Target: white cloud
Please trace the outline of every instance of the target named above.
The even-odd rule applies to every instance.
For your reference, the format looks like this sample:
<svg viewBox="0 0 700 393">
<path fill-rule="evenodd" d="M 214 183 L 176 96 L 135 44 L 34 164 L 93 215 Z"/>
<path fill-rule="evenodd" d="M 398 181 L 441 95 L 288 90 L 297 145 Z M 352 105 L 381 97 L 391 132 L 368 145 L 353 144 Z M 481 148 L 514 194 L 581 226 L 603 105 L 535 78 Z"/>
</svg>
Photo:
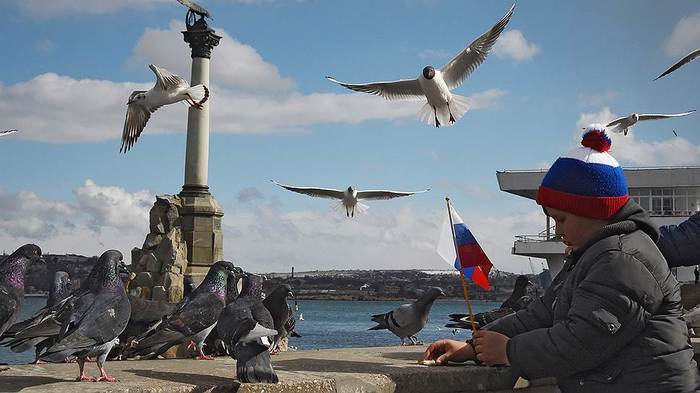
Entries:
<svg viewBox="0 0 700 393">
<path fill-rule="evenodd" d="M 85 183 L 74 191 L 80 211 L 89 215 L 88 224 L 97 231 L 104 227 L 111 227 L 125 233 L 132 231 L 143 231 L 149 227 L 149 211 L 155 200 L 155 195 L 148 191 L 142 191 L 131 193 L 122 188 L 113 186 L 100 186 L 90 179 L 86 179 Z"/>
<path fill-rule="evenodd" d="M 45 200 L 32 192 L 23 191 L 16 193 L 7 193 L 0 191 L 0 233 L 15 237 L 29 237 L 39 239 L 44 239 L 56 233 L 61 227 L 65 226 L 65 218 L 76 214 L 78 209 L 73 205 L 62 202 Z"/>
<path fill-rule="evenodd" d="M 281 77 L 276 66 L 265 61 L 255 48 L 244 44 L 235 39 L 222 29 L 216 29 L 218 34 L 222 36 L 220 44 L 213 49 L 211 65 L 211 79 L 218 85 L 246 89 L 258 92 L 284 92 L 293 90 L 295 86 L 293 79 Z M 134 49 L 131 63 L 144 66 L 150 63 L 154 63 L 189 79 L 190 71 L 190 49 L 183 39 L 181 32 L 186 29 L 183 22 L 172 20 L 167 30 L 155 29 L 148 28 L 139 39 Z"/>
<path fill-rule="evenodd" d="M 624 166 L 647 166 L 670 165 L 700 165 L 700 146 L 693 144 L 685 138 L 673 136 L 666 140 L 646 142 L 638 138 L 638 133 L 635 128 L 631 128 L 627 136 L 617 133 L 608 133 L 613 142 L 610 153 Z M 620 116 L 611 111 L 607 106 L 600 111 L 581 114 L 574 135 L 578 144 L 582 134 L 582 128 L 591 123 L 606 123 Z M 662 132 L 670 136 L 672 135 L 669 128 L 655 122 L 640 125 L 647 128 L 644 132 Z M 634 127 L 640 127 L 639 123 Z"/>
<path fill-rule="evenodd" d="M 531 59 L 541 51 L 539 47 L 533 43 L 528 42 L 520 30 L 510 30 L 501 34 L 496 42 L 493 49 L 494 54 L 499 57 L 509 57 L 517 61 L 522 61 Z"/>
<path fill-rule="evenodd" d="M 272 133 L 305 131 L 318 124 L 348 123 L 354 124 L 369 120 L 396 120 L 416 117 L 422 103 L 407 101 L 392 101 L 357 93 L 318 93 L 302 94 L 294 90 L 295 83 L 291 79 L 282 77 L 275 66 L 264 61 L 254 48 L 237 42 L 222 31 L 225 37 L 212 63 L 213 81 L 210 100 L 212 132 L 235 133 Z M 115 140 L 115 151 L 122 132 L 127 98 L 132 91 L 150 89 L 154 84 L 153 80 L 144 83 L 116 82 L 106 80 L 78 79 L 47 72 L 28 81 L 6 86 L 0 85 L 0 117 L 6 123 L 22 129 L 17 138 L 54 143 L 91 142 Z M 152 61 L 183 75 L 187 74 L 189 48 L 179 39 L 178 22 L 172 22 L 169 30 L 146 30 L 136 46 L 132 60 Z M 162 107 L 150 118 L 144 134 L 185 132 L 187 112 L 183 103 Z M 490 89 L 471 95 L 471 111 L 496 107 L 499 98 L 506 94 L 504 90 Z M 231 61 L 226 59 L 238 59 L 235 72 L 231 71 Z M 175 59 L 171 53 L 179 53 L 183 55 Z"/>
<path fill-rule="evenodd" d="M 670 57 L 674 58 L 686 55 L 689 52 L 698 48 L 698 44 L 700 41 L 700 12 L 683 18 L 675 25 L 670 37 L 666 39 L 664 47 L 666 54 Z"/>
<path fill-rule="evenodd" d="M 230 213 L 224 216 L 225 256 L 237 262 L 247 269 L 260 272 L 289 271 L 293 265 L 297 271 L 320 269 L 449 269 L 449 265 L 438 256 L 435 250 L 437 239 L 444 215 L 442 211 L 417 212 L 408 204 L 387 210 L 372 205 L 368 213 L 349 219 L 328 208 L 315 211 L 284 211 L 278 207 L 269 204 L 245 211 Z M 527 259 L 509 254 L 516 234 L 537 233 L 543 229 L 544 220 L 541 212 L 533 208 L 533 212 L 499 217 L 487 217 L 474 214 L 465 215 L 471 228 L 496 267 L 502 270 L 521 271 Z M 259 247 L 265 244 L 264 251 Z"/>
<path fill-rule="evenodd" d="M 68 202 L 44 199 L 32 192 L 0 193 L 0 242 L 8 252 L 26 243 L 34 243 L 40 246 L 44 253 L 74 253 L 86 255 L 99 255 L 107 249 L 118 249 L 124 254 L 125 260 L 129 261 L 130 249 L 141 245 L 149 227 L 148 211 L 155 200 L 154 195 L 146 191 L 131 193 L 119 187 L 98 185 L 90 179 L 86 179 L 85 183 L 74 190 L 75 201 Z"/>
</svg>

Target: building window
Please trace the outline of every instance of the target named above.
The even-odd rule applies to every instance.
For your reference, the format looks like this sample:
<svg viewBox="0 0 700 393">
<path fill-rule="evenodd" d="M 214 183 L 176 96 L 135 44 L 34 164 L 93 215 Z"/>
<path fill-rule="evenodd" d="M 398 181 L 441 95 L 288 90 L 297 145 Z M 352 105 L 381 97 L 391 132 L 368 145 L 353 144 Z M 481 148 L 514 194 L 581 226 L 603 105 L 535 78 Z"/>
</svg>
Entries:
<svg viewBox="0 0 700 393">
<path fill-rule="evenodd" d="M 651 216 L 689 216 L 700 210 L 700 188 L 696 187 L 680 187 L 676 188 L 633 188 L 629 190 L 630 197 L 638 203 L 643 208 L 649 212 Z"/>
</svg>

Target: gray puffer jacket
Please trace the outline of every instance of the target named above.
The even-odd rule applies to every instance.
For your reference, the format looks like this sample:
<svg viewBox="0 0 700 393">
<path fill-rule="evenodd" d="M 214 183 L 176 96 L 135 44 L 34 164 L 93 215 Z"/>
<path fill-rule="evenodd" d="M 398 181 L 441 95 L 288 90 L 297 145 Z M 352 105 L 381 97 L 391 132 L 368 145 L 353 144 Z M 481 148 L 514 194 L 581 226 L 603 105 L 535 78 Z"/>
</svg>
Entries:
<svg viewBox="0 0 700 393">
<path fill-rule="evenodd" d="M 556 377 L 562 392 L 693 392 L 698 384 L 698 375 L 681 310 L 679 284 L 671 274 L 666 262 L 654 243 L 658 237 L 658 232 L 645 211 L 631 200 L 594 238 L 567 258 L 565 265 L 543 297 L 534 302 L 526 309 L 496 321 L 486 327 L 510 337 L 507 348 L 509 362 L 516 373 L 526 378 Z"/>
</svg>

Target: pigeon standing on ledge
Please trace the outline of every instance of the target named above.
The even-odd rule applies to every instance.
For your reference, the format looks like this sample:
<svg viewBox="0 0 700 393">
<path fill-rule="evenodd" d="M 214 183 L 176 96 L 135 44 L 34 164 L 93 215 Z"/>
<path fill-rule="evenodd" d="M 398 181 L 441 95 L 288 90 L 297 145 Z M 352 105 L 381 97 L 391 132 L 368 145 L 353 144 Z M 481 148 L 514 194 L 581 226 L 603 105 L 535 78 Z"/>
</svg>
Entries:
<svg viewBox="0 0 700 393">
<path fill-rule="evenodd" d="M 26 244 L 15 251 L 0 262 L 0 336 L 13 325 L 21 309 L 23 303 L 24 295 L 25 276 L 28 265 L 34 262 L 43 262 L 41 249 L 37 246 L 33 244 Z"/>
<path fill-rule="evenodd" d="M 201 84 L 190 87 L 189 83 L 181 77 L 151 63 L 149 67 L 153 72 L 157 79 L 155 86 L 147 91 L 135 91 L 131 93 L 127 103 L 127 111 L 122 136 L 122 144 L 119 152 L 126 153 L 136 142 L 146 125 L 152 113 L 162 106 L 185 100 L 192 107 L 201 110 L 209 97 L 209 91 L 207 87 Z"/>
<path fill-rule="evenodd" d="M 271 364 L 270 350 L 272 345 L 271 339 L 279 333 L 274 328 L 273 318 L 269 311 L 263 304 L 261 299 L 262 277 L 255 275 L 248 275 L 245 280 L 244 287 L 240 296 L 227 305 L 220 315 L 216 329 L 229 355 L 236 360 L 237 377 L 241 382 L 250 383 L 278 383 L 278 378 Z"/>
<path fill-rule="evenodd" d="M 423 329 L 427 321 L 432 305 L 437 298 L 446 295 L 440 287 L 430 287 L 421 297 L 414 302 L 409 304 L 405 304 L 394 310 L 384 314 L 379 314 L 371 316 L 371 320 L 377 323 L 377 325 L 367 330 L 378 330 L 387 329 L 393 333 L 401 339 L 401 346 L 404 346 L 406 338 L 410 339 L 411 345 L 415 345 L 420 344 L 415 335 Z"/>
<path fill-rule="evenodd" d="M 287 284 L 282 284 L 275 288 L 263 301 L 264 306 L 269 310 L 274 322 L 274 328 L 277 332 L 274 338 L 274 342 L 270 351 L 273 354 L 279 352 L 280 348 L 280 342 L 283 338 L 287 337 L 289 333 L 285 327 L 290 316 L 290 310 L 286 300 L 288 296 L 294 297 L 291 286 Z"/>
<path fill-rule="evenodd" d="M 67 357 L 76 356 L 80 373 L 77 381 L 106 381 L 113 382 L 117 380 L 107 373 L 104 366 L 108 353 L 118 341 L 118 336 L 125 328 L 130 316 L 130 304 L 120 277 L 120 273 L 127 270 L 122 261 L 122 254 L 116 250 L 108 250 L 101 255 L 86 282 L 86 289 L 66 299 L 58 310 L 37 323 L 29 326 L 16 334 L 14 340 L 10 342 L 10 346 L 16 346 L 22 342 L 43 338 L 56 341 L 40 358 L 51 361 L 64 361 Z M 85 362 L 88 357 L 96 357 L 100 375 L 97 379 L 85 374 L 84 369 Z"/>
<path fill-rule="evenodd" d="M 514 3 L 504 17 L 488 31 L 479 37 L 449 62 L 440 69 L 436 69 L 432 66 L 426 66 L 417 79 L 367 83 L 359 84 L 340 82 L 332 77 L 326 76 L 328 80 L 355 91 L 381 96 L 387 99 L 400 99 L 423 98 L 427 99 L 419 114 L 420 120 L 436 127 L 452 125 L 464 115 L 470 105 L 469 98 L 450 93 L 451 90 L 457 88 L 484 60 L 513 15 Z"/>
<path fill-rule="evenodd" d="M 354 217 L 354 211 L 363 212 L 369 208 L 363 204 L 357 201 L 361 199 L 372 200 L 383 200 L 412 195 L 429 191 L 430 189 L 412 192 L 405 192 L 385 190 L 365 190 L 359 191 L 350 186 L 345 190 L 339 190 L 326 188 L 304 187 L 300 187 L 285 185 L 270 180 L 275 184 L 290 191 L 315 197 L 333 199 L 339 200 L 338 205 L 336 207 L 337 210 L 346 212 L 347 217 Z"/>
<path fill-rule="evenodd" d="M 214 358 L 203 354 L 203 344 L 206 338 L 216 325 L 220 314 L 225 306 L 226 293 L 230 275 L 236 275 L 239 279 L 243 274 L 242 270 L 227 261 L 220 261 L 212 265 L 202 283 L 191 293 L 180 302 L 172 314 L 163 318 L 161 322 L 132 342 L 132 348 L 127 349 L 124 354 L 127 358 L 138 355 L 155 358 L 166 351 L 171 347 L 191 340 L 196 346 L 198 353 L 197 360 L 209 360 Z"/>
<path fill-rule="evenodd" d="M 514 286 L 513 291 L 507 300 L 503 302 L 500 308 L 495 310 L 475 314 L 474 318 L 477 328 L 481 328 L 486 325 L 500 318 L 525 308 L 534 299 L 530 294 L 530 289 L 534 287 L 525 275 L 519 275 L 516 279 Z M 472 329 L 471 320 L 468 314 L 449 314 L 450 322 L 444 326 L 449 328 Z"/>
</svg>

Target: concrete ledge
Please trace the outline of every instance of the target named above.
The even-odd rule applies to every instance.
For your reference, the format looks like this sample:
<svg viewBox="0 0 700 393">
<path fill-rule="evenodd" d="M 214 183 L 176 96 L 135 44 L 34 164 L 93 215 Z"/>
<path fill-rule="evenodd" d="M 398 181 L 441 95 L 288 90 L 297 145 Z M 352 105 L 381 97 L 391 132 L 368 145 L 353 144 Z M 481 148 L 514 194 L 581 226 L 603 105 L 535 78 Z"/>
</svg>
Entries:
<svg viewBox="0 0 700 393">
<path fill-rule="evenodd" d="M 507 367 L 495 368 L 479 367 L 472 365 L 457 365 L 445 367 L 429 367 L 416 364 L 425 347 L 388 347 L 288 352 L 273 356 L 273 364 L 280 378 L 280 384 L 241 384 L 235 380 L 235 361 L 229 358 L 219 358 L 213 361 L 178 360 L 131 361 L 107 362 L 107 370 L 118 379 L 118 383 L 99 383 L 73 382 L 79 370 L 76 364 L 27 365 L 0 367 L 0 392 L 65 393 L 86 392 L 139 393 L 200 393 L 229 392 L 252 393 L 298 392 L 302 393 L 329 392 L 347 393 L 352 392 L 404 393 L 419 392 L 454 393 L 481 392 L 502 392 L 511 391 L 516 379 Z M 519 390 L 524 393 L 557 392 L 552 380 L 532 384 L 531 388 Z M 86 369 L 89 374 L 96 374 L 95 364 L 87 364 Z"/>
</svg>

